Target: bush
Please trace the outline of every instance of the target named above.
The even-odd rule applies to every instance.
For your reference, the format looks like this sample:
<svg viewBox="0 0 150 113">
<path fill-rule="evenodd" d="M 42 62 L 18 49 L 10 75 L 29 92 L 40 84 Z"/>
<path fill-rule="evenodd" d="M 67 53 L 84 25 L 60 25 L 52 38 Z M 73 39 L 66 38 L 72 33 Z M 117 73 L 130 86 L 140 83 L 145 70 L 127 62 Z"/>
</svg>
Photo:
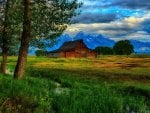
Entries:
<svg viewBox="0 0 150 113">
<path fill-rule="evenodd" d="M 113 53 L 113 49 L 109 47 L 99 47 L 95 48 L 95 50 L 97 53 L 98 54 L 108 55 L 112 55 Z"/>
<path fill-rule="evenodd" d="M 120 55 L 129 55 L 135 51 L 133 50 L 134 48 L 132 44 L 131 44 L 129 40 L 120 40 L 122 41 L 118 41 L 114 46 L 113 49 L 115 54 Z"/>
<path fill-rule="evenodd" d="M 43 50 L 38 50 L 35 52 L 36 56 L 46 56 L 46 54 L 47 52 Z"/>
</svg>

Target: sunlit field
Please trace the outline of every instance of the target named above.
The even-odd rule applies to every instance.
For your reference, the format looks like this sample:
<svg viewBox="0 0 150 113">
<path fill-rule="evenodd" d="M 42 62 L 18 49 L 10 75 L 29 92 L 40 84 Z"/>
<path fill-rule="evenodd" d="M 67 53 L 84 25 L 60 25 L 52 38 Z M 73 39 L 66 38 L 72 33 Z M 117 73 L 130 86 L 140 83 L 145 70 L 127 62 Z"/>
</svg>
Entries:
<svg viewBox="0 0 150 113">
<path fill-rule="evenodd" d="M 150 55 L 132 55 L 130 56 L 101 56 L 95 59 L 88 59 L 84 58 L 80 59 L 70 58 L 71 59 L 59 58 L 35 57 L 28 57 L 25 78 L 22 80 L 12 80 L 12 74 L 14 70 L 14 66 L 16 63 L 16 57 L 9 57 L 8 62 L 8 75 L 0 75 L 0 113 L 150 113 Z"/>
</svg>

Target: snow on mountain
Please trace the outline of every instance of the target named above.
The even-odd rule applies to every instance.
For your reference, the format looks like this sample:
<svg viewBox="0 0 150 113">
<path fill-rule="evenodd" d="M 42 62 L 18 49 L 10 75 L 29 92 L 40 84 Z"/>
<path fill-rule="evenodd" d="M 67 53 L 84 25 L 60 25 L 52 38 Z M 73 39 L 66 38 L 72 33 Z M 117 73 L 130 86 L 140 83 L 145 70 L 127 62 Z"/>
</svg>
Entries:
<svg viewBox="0 0 150 113">
<path fill-rule="evenodd" d="M 94 49 L 99 46 L 102 46 L 113 47 L 113 46 L 115 43 L 116 42 L 112 40 L 107 37 L 104 36 L 100 34 L 85 34 L 85 33 L 81 31 L 82 32 L 80 32 L 74 37 L 69 36 L 68 34 L 64 34 L 57 38 L 56 41 L 57 42 L 53 47 L 49 47 L 45 48 L 48 50 L 46 51 L 52 51 L 57 49 L 61 47 L 61 45 L 65 42 L 81 39 L 83 39 L 84 43 L 86 44 L 88 48 L 93 49 Z M 134 48 L 135 53 L 150 53 L 150 42 L 143 42 L 135 40 L 130 40 L 131 44 L 135 47 Z"/>
<path fill-rule="evenodd" d="M 104 46 L 113 47 L 114 43 L 115 43 L 114 41 L 109 39 L 110 38 L 104 37 L 105 36 L 98 34 L 100 35 L 90 34 L 84 34 L 83 32 L 79 32 L 75 37 L 70 37 L 69 35 L 65 34 L 57 38 L 58 42 L 57 40 L 58 43 L 51 48 L 47 48 L 48 51 L 54 50 L 59 48 L 64 42 L 75 40 L 82 39 L 87 46 L 88 48 L 93 49 L 94 49 L 99 46 Z"/>
</svg>

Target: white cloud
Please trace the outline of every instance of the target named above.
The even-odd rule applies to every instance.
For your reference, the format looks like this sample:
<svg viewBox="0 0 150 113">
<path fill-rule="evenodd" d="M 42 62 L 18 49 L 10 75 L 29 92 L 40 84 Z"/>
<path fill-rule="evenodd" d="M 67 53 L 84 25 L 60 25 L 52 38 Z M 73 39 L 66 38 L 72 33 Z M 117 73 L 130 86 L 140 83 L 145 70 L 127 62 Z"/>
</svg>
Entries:
<svg viewBox="0 0 150 113">
<path fill-rule="evenodd" d="M 141 47 L 143 48 L 139 48 L 143 51 L 147 51 L 150 50 L 150 48 L 146 47 Z"/>
<path fill-rule="evenodd" d="M 145 42 L 150 41 L 150 34 L 146 33 L 148 32 L 142 31 L 137 31 L 137 32 L 129 34 L 126 38 L 127 39 L 131 39 L 135 40 L 144 41 Z"/>
<path fill-rule="evenodd" d="M 88 34 L 92 33 L 97 34 L 102 34 L 115 40 L 128 39 L 134 39 L 142 41 L 150 41 L 150 34 L 149 34 L 144 31 L 142 31 L 143 26 L 141 26 L 141 22 L 142 24 L 145 20 L 150 19 L 150 12 L 146 12 L 144 16 L 140 17 L 129 17 L 122 20 L 118 20 L 107 23 L 98 23 L 82 24 L 81 23 L 75 24 L 70 25 L 65 32 L 65 33 L 69 34 L 73 36 L 80 31 L 82 31 Z"/>
</svg>

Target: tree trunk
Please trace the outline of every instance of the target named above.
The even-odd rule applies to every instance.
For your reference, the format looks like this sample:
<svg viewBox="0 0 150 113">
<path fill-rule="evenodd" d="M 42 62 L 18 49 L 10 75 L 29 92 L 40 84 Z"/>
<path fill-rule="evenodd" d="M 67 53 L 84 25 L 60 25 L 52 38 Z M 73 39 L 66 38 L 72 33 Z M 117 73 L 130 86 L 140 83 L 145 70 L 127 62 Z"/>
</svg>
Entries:
<svg viewBox="0 0 150 113">
<path fill-rule="evenodd" d="M 2 56 L 1 69 L 1 73 L 6 74 L 7 60 L 7 48 L 4 48 L 3 46 L 2 51 Z"/>
<path fill-rule="evenodd" d="M 4 15 L 4 24 L 2 36 L 2 55 L 1 68 L 1 72 L 4 74 L 6 74 L 7 58 L 8 46 L 8 16 L 9 4 L 10 0 L 7 0 L 6 3 Z"/>
<path fill-rule="evenodd" d="M 31 4 L 31 0 L 23 0 L 24 2 L 24 16 L 23 29 L 21 41 L 21 45 L 20 47 L 18 59 L 14 74 L 14 78 L 20 79 L 23 78 L 25 69 L 26 61 L 27 63 L 27 58 L 29 43 L 31 35 L 31 13 L 30 9 L 31 10 L 30 6 Z"/>
</svg>

